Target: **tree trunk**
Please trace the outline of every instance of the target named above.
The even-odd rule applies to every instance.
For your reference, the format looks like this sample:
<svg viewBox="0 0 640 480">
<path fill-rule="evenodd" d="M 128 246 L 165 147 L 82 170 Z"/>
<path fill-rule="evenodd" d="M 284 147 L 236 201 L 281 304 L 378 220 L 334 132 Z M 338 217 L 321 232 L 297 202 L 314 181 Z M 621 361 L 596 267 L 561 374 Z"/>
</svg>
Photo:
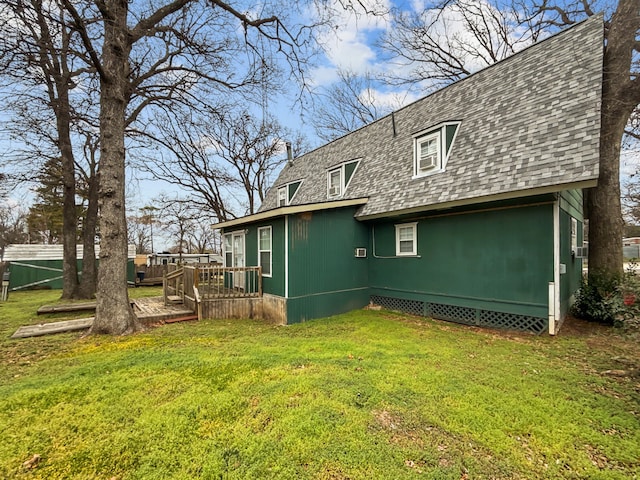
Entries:
<svg viewBox="0 0 640 480">
<path fill-rule="evenodd" d="M 621 214 L 619 171 L 620 148 L 622 132 L 615 132 L 620 129 L 604 123 L 601 129 L 600 154 L 600 172 L 597 186 L 589 191 L 587 195 L 587 209 L 589 217 L 589 248 L 588 261 L 590 277 L 621 277 L 623 267 L 622 244 L 623 221 Z"/>
<path fill-rule="evenodd" d="M 77 214 L 75 200 L 76 195 L 75 182 L 75 164 L 70 133 L 70 124 L 71 120 L 69 98 L 68 82 L 66 76 L 62 76 L 57 82 L 58 95 L 57 102 L 57 108 L 55 108 L 58 137 L 58 144 L 61 155 L 63 194 L 63 287 L 62 298 L 67 299 L 75 298 L 78 292 L 77 245 Z"/>
<path fill-rule="evenodd" d="M 79 297 L 85 299 L 93 298 L 96 292 L 97 274 L 97 268 L 95 256 L 95 248 L 96 228 L 98 217 L 98 177 L 95 172 L 95 167 L 92 167 L 91 175 L 89 179 L 88 196 L 88 204 L 84 223 L 83 238 L 83 265 L 82 276 L 79 287 Z"/>
<path fill-rule="evenodd" d="M 603 77 L 600 145 L 600 172 L 597 187 L 589 191 L 587 198 L 587 207 L 589 218 L 589 274 L 590 278 L 621 276 L 623 268 L 622 244 L 623 224 L 621 212 L 620 187 L 620 152 L 625 126 L 633 110 L 638 104 L 639 90 L 630 77 L 636 33 L 639 25 L 638 14 L 640 7 L 640 0 L 619 0 L 616 11 L 612 16 L 607 38 L 603 63 Z"/>
<path fill-rule="evenodd" d="M 99 193 L 101 249 L 98 276 L 96 317 L 90 333 L 126 334 L 140 329 L 140 325 L 135 316 L 129 302 L 127 280 L 127 231 L 125 205 L 125 113 L 129 95 L 128 72 L 128 61 L 130 50 L 127 22 L 128 0 L 106 0 L 101 10 L 104 17 L 105 34 L 103 43 L 100 106 L 100 188 Z"/>
</svg>

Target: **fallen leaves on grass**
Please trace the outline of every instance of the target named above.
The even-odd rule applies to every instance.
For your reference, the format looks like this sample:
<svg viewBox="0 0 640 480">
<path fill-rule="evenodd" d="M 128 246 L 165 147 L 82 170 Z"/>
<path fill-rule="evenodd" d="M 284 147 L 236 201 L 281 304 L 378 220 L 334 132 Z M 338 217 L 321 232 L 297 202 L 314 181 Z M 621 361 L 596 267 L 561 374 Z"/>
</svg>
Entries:
<svg viewBox="0 0 640 480">
<path fill-rule="evenodd" d="M 30 470 L 36 468 L 40 460 L 41 460 L 41 456 L 38 454 L 34 454 L 29 460 L 25 461 L 22 465 L 25 470 Z"/>
</svg>

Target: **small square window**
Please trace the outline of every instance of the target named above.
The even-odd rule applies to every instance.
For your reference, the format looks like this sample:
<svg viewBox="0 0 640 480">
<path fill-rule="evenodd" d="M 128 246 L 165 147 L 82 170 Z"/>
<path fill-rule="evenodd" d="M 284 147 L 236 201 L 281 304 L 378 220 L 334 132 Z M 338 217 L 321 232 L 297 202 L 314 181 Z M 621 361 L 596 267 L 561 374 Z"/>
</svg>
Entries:
<svg viewBox="0 0 640 480">
<path fill-rule="evenodd" d="M 396 225 L 396 256 L 417 256 L 417 223 L 404 224 Z"/>
</svg>

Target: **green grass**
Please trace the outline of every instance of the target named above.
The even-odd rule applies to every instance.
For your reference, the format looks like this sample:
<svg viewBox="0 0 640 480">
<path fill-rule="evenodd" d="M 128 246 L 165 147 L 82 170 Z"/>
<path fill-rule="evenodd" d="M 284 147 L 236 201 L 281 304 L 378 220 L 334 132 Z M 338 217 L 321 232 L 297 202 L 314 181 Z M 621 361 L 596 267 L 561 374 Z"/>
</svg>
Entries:
<svg viewBox="0 0 640 480">
<path fill-rule="evenodd" d="M 633 376 L 639 356 L 639 344 L 610 330 L 537 337 L 480 330 L 386 312 L 361 311 L 283 328 L 249 320 L 233 321 L 211 320 L 168 325 L 128 337 L 85 337 L 77 333 L 17 340 L 7 338 L 19 325 L 43 321 L 34 315 L 38 305 L 54 302 L 59 292 L 13 293 L 9 302 L 0 305 L 0 478 L 155 479 L 179 478 L 242 479 L 401 479 L 405 478 L 460 479 L 634 478 L 640 474 L 640 378 Z M 42 456 L 34 469 L 22 465 L 35 454 Z M 602 372 L 624 369 L 632 374 L 614 376 Z"/>
</svg>

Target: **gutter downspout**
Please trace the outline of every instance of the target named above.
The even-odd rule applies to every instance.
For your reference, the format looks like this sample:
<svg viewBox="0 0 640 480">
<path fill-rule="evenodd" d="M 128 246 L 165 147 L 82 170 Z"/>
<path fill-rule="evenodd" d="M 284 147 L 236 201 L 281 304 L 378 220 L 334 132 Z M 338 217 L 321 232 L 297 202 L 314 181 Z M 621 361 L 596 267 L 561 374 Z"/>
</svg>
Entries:
<svg viewBox="0 0 640 480">
<path fill-rule="evenodd" d="M 559 199 L 556 199 L 553 205 L 553 266 L 554 278 L 553 282 L 549 282 L 549 335 L 555 335 L 559 326 L 561 308 L 560 310 L 560 222 Z"/>
</svg>

